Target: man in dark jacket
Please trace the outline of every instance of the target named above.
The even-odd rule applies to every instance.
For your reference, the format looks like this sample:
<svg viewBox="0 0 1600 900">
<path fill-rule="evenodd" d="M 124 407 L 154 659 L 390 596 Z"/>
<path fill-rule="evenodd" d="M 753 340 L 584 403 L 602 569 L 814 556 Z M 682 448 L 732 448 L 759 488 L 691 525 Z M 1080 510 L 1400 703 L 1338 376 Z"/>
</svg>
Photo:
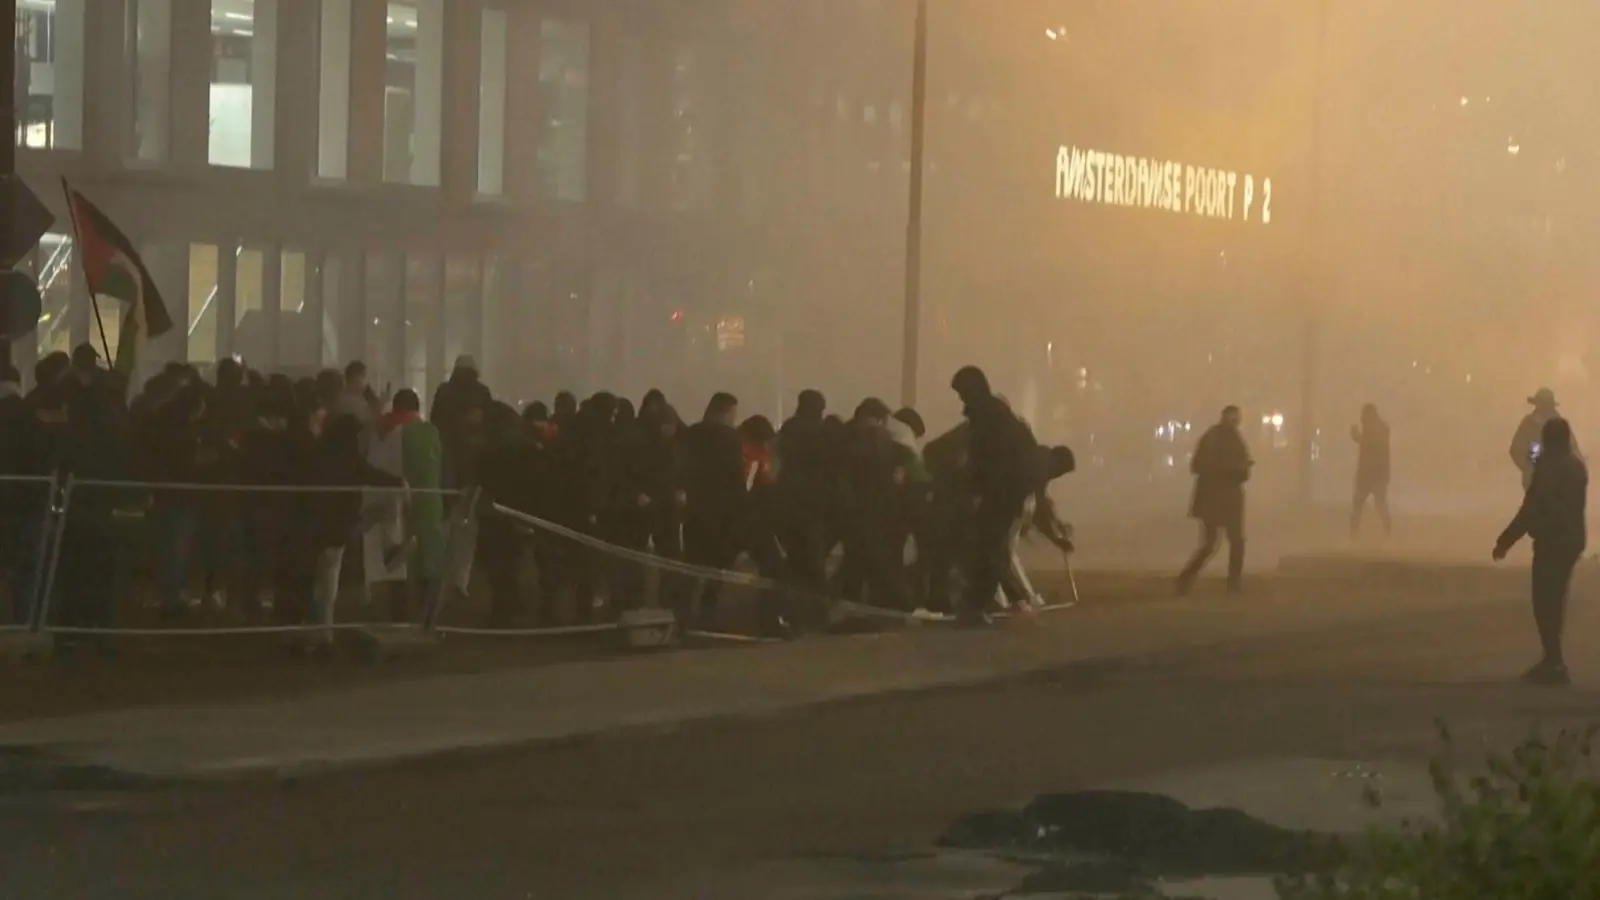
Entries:
<svg viewBox="0 0 1600 900">
<path fill-rule="evenodd" d="M 878 398 L 868 398 L 858 406 L 850 426 L 841 468 L 840 519 L 845 552 L 840 571 L 841 592 L 845 600 L 860 602 L 863 588 L 871 587 L 874 606 L 912 612 L 905 584 L 903 564 L 904 531 L 896 527 L 900 495 L 907 476 L 899 446 L 891 438 L 886 427 L 892 411 Z"/>
<path fill-rule="evenodd" d="M 777 445 L 778 466 L 775 509 L 778 520 L 779 538 L 786 551 L 788 579 L 799 589 L 819 598 L 826 593 L 826 558 L 830 549 L 826 545 L 830 512 L 828 503 L 836 475 L 836 448 L 830 448 L 824 438 L 825 398 L 819 391 L 807 390 L 800 394 L 795 415 L 786 421 L 780 429 Z"/>
<path fill-rule="evenodd" d="M 492 597 L 487 627 L 510 628 L 523 623 L 528 607 L 520 582 L 520 564 L 528 543 L 549 542 L 549 535 L 540 532 L 527 541 L 517 518 L 496 512 L 495 507 L 502 506 L 528 516 L 540 517 L 548 513 L 541 505 L 548 502 L 548 456 L 528 436 L 513 408 L 496 402 L 490 406 L 485 421 L 486 442 L 481 455 L 480 473 L 479 528 L 477 555 Z M 557 591 L 553 578 L 556 569 L 541 558 L 539 569 L 541 577 L 540 604 L 533 618 L 542 622 Z"/>
<path fill-rule="evenodd" d="M 461 356 L 455 362 L 450 378 L 436 390 L 429 412 L 429 420 L 439 429 L 445 452 L 445 464 L 448 471 L 456 472 L 465 469 L 460 458 L 469 442 L 469 419 L 474 411 L 487 410 L 493 400 L 489 389 L 481 382 L 477 362 L 470 356 Z"/>
<path fill-rule="evenodd" d="M 970 622 L 982 622 L 1011 561 L 1011 536 L 1038 481 L 1038 444 L 1029 428 L 991 388 L 986 375 L 976 367 L 966 367 L 956 373 L 951 385 L 963 402 L 967 426 L 967 456 L 965 468 L 970 502 L 974 504 L 972 523 L 972 556 L 963 617 Z"/>
<path fill-rule="evenodd" d="M 1576 452 L 1569 423 L 1560 417 L 1546 420 L 1540 432 L 1541 451 L 1522 504 L 1514 518 L 1498 538 L 1493 553 L 1494 560 L 1503 560 L 1511 548 L 1524 536 L 1531 536 L 1534 542 L 1531 586 L 1534 615 L 1543 651 L 1542 660 L 1524 675 L 1525 682 L 1548 685 L 1567 685 L 1570 681 L 1563 654 L 1562 641 L 1569 585 L 1574 568 L 1586 548 L 1586 500 L 1588 477 L 1586 466 Z"/>
<path fill-rule="evenodd" d="M 247 615 L 255 615 L 264 608 L 263 594 L 270 589 L 276 603 L 291 604 L 293 595 L 298 589 L 293 580 L 292 531 L 305 525 L 296 521 L 297 497 L 284 491 L 242 495 L 238 507 L 241 555 L 234 573 L 236 580 L 233 599 Z M 247 424 L 240 432 L 238 458 L 240 484 L 279 488 L 294 485 L 305 469 L 291 427 L 296 405 L 291 386 L 269 386 L 254 409 L 255 421 Z"/>
<path fill-rule="evenodd" d="M 709 402 L 702 420 L 685 431 L 684 442 L 686 506 L 684 523 L 685 557 L 690 564 L 726 571 L 736 562 L 739 546 L 736 529 L 745 499 L 745 486 L 742 442 L 735 425 L 738 421 L 738 400 L 732 394 L 718 393 Z M 718 582 L 709 583 L 701 608 L 707 618 L 714 611 L 720 592 Z M 683 613 L 694 614 L 694 598 L 687 598 Z"/>
<path fill-rule="evenodd" d="M 1190 591 L 1197 576 L 1216 551 L 1219 536 L 1225 532 L 1229 544 L 1228 587 L 1234 592 L 1241 588 L 1245 549 L 1244 536 L 1245 485 L 1254 463 L 1240 430 L 1241 415 L 1238 407 L 1230 405 L 1223 410 L 1220 421 L 1205 432 L 1197 445 L 1190 464 L 1196 482 L 1189 516 L 1201 522 L 1201 543 L 1178 578 L 1178 593 L 1184 596 Z"/>
</svg>

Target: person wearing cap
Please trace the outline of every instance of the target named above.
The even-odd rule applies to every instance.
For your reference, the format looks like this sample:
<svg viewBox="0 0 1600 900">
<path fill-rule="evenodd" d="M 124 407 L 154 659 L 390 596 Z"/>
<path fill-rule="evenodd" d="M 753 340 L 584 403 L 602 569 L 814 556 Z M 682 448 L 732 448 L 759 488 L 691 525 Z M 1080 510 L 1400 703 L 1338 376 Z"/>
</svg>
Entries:
<svg viewBox="0 0 1600 900">
<path fill-rule="evenodd" d="M 1554 393 L 1549 387 L 1542 387 L 1526 400 L 1533 408 L 1520 422 L 1512 439 L 1509 453 L 1514 464 L 1520 471 L 1523 489 L 1527 490 L 1531 485 L 1536 462 L 1542 450 L 1541 433 L 1546 423 L 1559 417 L 1558 404 Z M 1580 455 L 1575 440 L 1572 445 L 1574 454 Z"/>
</svg>

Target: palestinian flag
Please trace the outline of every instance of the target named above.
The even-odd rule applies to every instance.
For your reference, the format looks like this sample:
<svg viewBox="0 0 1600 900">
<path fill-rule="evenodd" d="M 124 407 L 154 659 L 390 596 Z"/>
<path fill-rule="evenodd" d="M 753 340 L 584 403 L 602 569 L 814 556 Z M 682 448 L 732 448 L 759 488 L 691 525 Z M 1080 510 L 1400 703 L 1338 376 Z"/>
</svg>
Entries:
<svg viewBox="0 0 1600 900">
<path fill-rule="evenodd" d="M 123 232 L 98 207 L 63 181 L 77 240 L 77 249 L 91 297 L 111 297 L 124 305 L 113 369 L 130 378 L 136 368 L 138 351 L 148 338 L 157 337 L 171 330 L 174 325 L 166 306 L 143 260 Z"/>
</svg>

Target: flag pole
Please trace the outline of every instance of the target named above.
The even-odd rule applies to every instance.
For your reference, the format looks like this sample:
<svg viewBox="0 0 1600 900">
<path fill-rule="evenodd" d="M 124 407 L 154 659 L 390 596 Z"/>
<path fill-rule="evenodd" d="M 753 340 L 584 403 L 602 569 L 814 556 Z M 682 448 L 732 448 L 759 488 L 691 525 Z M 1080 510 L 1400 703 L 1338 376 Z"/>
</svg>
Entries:
<svg viewBox="0 0 1600 900">
<path fill-rule="evenodd" d="M 61 180 L 77 245 L 74 249 L 74 254 L 77 258 L 84 278 L 85 289 L 89 296 L 107 367 L 112 368 L 115 364 L 115 360 L 110 349 L 97 299 L 90 282 L 86 259 L 83 253 L 83 241 L 72 190 L 64 176 Z"/>
</svg>

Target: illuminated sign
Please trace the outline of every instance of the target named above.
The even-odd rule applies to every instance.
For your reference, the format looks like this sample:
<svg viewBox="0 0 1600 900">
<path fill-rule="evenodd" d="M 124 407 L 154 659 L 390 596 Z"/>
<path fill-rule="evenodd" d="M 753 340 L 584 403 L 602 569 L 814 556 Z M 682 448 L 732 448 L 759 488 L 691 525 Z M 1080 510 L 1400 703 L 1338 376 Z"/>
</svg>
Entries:
<svg viewBox="0 0 1600 900">
<path fill-rule="evenodd" d="M 1209 218 L 1271 224 L 1273 214 L 1273 186 L 1271 178 L 1257 179 L 1254 175 L 1160 160 L 1128 156 L 1061 145 L 1056 158 L 1056 198 L 1103 205 L 1160 210 Z"/>
</svg>

